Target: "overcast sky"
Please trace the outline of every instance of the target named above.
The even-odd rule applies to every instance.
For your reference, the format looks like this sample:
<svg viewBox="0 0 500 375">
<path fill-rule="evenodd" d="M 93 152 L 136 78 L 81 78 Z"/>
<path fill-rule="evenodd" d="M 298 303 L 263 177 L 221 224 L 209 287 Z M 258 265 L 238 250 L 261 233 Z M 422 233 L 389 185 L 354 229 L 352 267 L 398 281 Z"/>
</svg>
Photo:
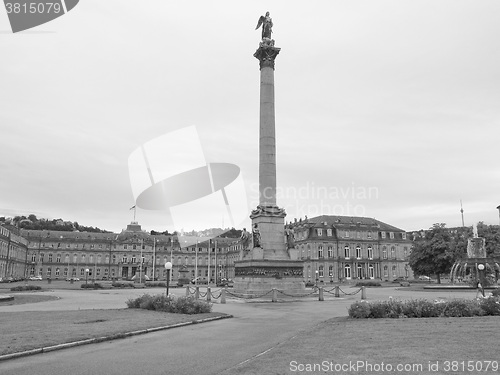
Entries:
<svg viewBox="0 0 500 375">
<path fill-rule="evenodd" d="M 440 221 L 450 226 L 461 226 L 460 203 L 462 199 L 466 226 L 478 221 L 498 225 L 500 197 L 500 2 L 495 1 L 404 1 L 242 1 L 84 0 L 64 16 L 28 31 L 12 34 L 6 12 L 0 11 L 1 68 L 0 73 L 0 216 L 33 213 L 40 217 L 61 218 L 118 232 L 133 219 L 134 197 L 129 176 L 128 157 L 142 144 L 180 128 L 196 126 L 207 162 L 224 162 L 239 165 L 246 188 L 249 210 L 257 206 L 259 101 L 259 63 L 253 56 L 261 38 L 255 28 L 259 17 L 269 10 L 274 23 L 273 37 L 281 51 L 275 63 L 278 205 L 287 209 L 286 220 L 322 214 L 369 216 L 409 231 L 427 228 Z M 137 219 L 146 230 L 180 229 L 164 213 L 137 209 Z M 192 224 L 181 223 L 184 230 L 199 229 L 195 214 Z M 221 220 L 212 227 L 229 226 Z M 237 227 L 249 226 L 248 220 Z"/>
</svg>

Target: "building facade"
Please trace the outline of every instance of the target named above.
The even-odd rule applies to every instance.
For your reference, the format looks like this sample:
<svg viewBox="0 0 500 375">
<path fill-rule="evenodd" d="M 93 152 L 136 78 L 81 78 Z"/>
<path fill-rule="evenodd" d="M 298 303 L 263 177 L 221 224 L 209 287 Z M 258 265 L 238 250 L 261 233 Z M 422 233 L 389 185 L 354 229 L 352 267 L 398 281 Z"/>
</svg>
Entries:
<svg viewBox="0 0 500 375">
<path fill-rule="evenodd" d="M 408 263 L 412 244 L 405 231 L 374 219 L 362 217 L 334 216 L 323 215 L 318 217 L 301 219 L 289 224 L 295 240 L 295 248 L 299 250 L 299 256 L 304 262 L 304 277 L 306 281 L 315 282 L 328 282 L 358 279 L 376 279 L 386 281 L 391 281 L 399 277 L 413 278 L 413 273 Z"/>
<path fill-rule="evenodd" d="M 1 247 L 0 270 L 4 276 L 12 274 L 31 276 L 40 276 L 44 279 L 61 279 L 76 278 L 92 280 L 133 280 L 138 277 L 145 280 L 166 280 L 165 262 L 172 262 L 170 278 L 174 282 L 184 279 L 215 282 L 223 278 L 233 279 L 235 274 L 234 262 L 242 258 L 242 245 L 236 238 L 218 238 L 195 244 L 179 243 L 179 237 L 174 235 L 152 235 L 142 229 L 138 223 L 132 222 L 120 233 L 102 233 L 37 230 L 22 230 L 19 236 L 6 231 L 0 235 Z M 371 218 L 323 215 L 318 217 L 301 219 L 287 225 L 292 232 L 299 255 L 304 262 L 303 276 L 306 282 L 328 282 L 363 279 L 390 281 L 400 277 L 413 279 L 413 273 L 408 263 L 412 244 L 404 230 Z M 11 251 L 7 252 L 9 240 Z"/>
<path fill-rule="evenodd" d="M 26 277 L 27 273 L 27 239 L 21 236 L 19 229 L 11 225 L 0 225 L 0 278 L 6 278 L 11 277 L 17 279 Z"/>
<path fill-rule="evenodd" d="M 177 236 L 152 235 L 142 230 L 138 223 L 132 222 L 120 233 L 102 233 L 35 230 L 23 230 L 22 234 L 27 240 L 27 276 L 41 276 L 45 279 L 60 279 L 77 278 L 91 280 L 134 280 L 137 276 L 145 280 L 166 280 L 165 262 L 172 262 L 171 280 L 176 281 L 182 277 L 192 279 L 197 278 L 201 281 L 208 281 L 209 275 L 212 282 L 227 276 L 229 244 L 236 240 L 221 238 L 189 246 L 181 245 Z"/>
</svg>

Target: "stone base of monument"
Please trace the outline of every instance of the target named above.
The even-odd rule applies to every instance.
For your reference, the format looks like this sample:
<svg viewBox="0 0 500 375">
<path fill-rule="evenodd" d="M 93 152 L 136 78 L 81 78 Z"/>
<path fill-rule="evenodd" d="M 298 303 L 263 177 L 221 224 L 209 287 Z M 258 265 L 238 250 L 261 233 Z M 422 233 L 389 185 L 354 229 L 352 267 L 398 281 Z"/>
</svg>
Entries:
<svg viewBox="0 0 500 375">
<path fill-rule="evenodd" d="M 299 260 L 254 259 L 250 260 L 243 260 L 235 262 L 235 274 L 233 290 L 235 294 L 241 294 L 247 297 L 258 297 L 274 289 L 284 293 L 283 295 L 300 295 L 305 293 L 305 283 L 303 279 L 303 262 Z"/>
</svg>

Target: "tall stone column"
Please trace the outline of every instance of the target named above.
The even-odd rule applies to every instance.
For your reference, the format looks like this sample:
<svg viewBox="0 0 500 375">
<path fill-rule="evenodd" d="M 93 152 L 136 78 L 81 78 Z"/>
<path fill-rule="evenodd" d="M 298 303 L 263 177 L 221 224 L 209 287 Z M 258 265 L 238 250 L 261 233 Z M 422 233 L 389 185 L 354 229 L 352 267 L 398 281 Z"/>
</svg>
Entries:
<svg viewBox="0 0 500 375">
<path fill-rule="evenodd" d="M 303 269 L 303 262 L 297 259 L 299 253 L 294 249 L 288 249 L 288 245 L 285 241 L 284 217 L 286 216 L 285 210 L 277 207 L 276 186 L 276 153 L 274 75 L 275 60 L 281 49 L 274 46 L 274 42 L 271 38 L 271 32 L 272 22 L 267 12 L 265 17 L 260 18 L 258 26 L 264 23 L 262 39 L 257 50 L 253 55 L 260 61 L 260 103 L 259 126 L 259 204 L 250 216 L 252 220 L 252 247 L 240 250 L 240 260 L 235 262 L 234 292 L 250 295 L 261 295 L 273 289 L 300 294 L 304 292 Z"/>
<path fill-rule="evenodd" d="M 274 71 L 275 59 L 281 49 L 269 44 L 262 42 L 254 55 L 260 61 L 260 105 L 259 128 L 259 205 L 256 210 L 252 211 L 251 217 L 253 227 L 257 226 L 261 237 L 260 251 L 254 249 L 253 258 L 278 259 L 289 259 L 284 239 L 284 223 L 285 211 L 277 206 L 276 199 L 276 145 L 275 122 Z"/>
<path fill-rule="evenodd" d="M 274 69 L 275 59 L 281 49 L 269 46 L 260 46 L 254 55 L 260 62 L 260 104 L 259 157 L 259 202 L 261 206 L 270 207 L 276 206 L 276 151 L 274 89 Z"/>
</svg>

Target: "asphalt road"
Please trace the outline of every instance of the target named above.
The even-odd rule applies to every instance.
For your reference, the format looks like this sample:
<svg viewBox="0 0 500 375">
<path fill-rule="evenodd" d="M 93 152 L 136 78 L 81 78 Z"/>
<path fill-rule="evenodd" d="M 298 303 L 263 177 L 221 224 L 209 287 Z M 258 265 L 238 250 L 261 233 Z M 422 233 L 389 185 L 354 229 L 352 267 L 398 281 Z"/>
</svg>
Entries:
<svg viewBox="0 0 500 375">
<path fill-rule="evenodd" d="M 257 302 L 250 303 L 230 299 L 226 305 L 214 304 L 214 310 L 232 314 L 234 318 L 137 336 L 103 343 L 84 346 L 11 360 L 0 363 L 0 375 L 28 375 L 133 374 L 231 374 L 231 369 L 244 361 L 258 360 L 258 356 L 294 336 L 303 334 L 320 322 L 333 317 L 347 315 L 347 307 L 353 302 L 360 299 L 360 294 L 341 298 L 331 298 L 329 294 L 323 303 L 313 299 L 296 302 L 261 303 Z M 123 297 L 132 294 L 143 294 L 143 291 L 84 291 L 77 293 L 70 291 L 53 291 L 61 296 L 60 300 L 35 304 L 0 307 L 0 313 L 8 308 L 29 309 L 67 309 L 85 306 L 89 308 L 112 308 L 123 307 Z M 414 292 L 392 288 L 368 289 L 368 299 L 386 299 L 390 296 L 397 298 L 422 298 L 433 299 L 437 298 L 474 297 L 474 292 Z M 182 289 L 175 292 L 182 295 Z"/>
</svg>

